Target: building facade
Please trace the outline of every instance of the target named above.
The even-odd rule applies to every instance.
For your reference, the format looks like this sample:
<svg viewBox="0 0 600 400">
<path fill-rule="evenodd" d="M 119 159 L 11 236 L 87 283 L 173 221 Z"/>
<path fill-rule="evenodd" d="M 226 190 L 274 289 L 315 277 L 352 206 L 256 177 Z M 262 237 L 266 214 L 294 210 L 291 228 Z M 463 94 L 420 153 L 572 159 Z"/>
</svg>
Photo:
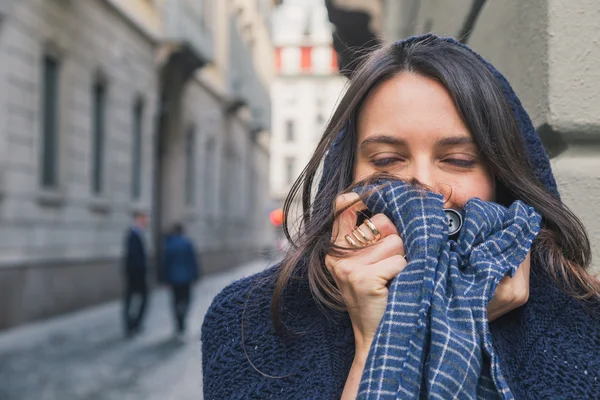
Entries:
<svg viewBox="0 0 600 400">
<path fill-rule="evenodd" d="M 291 0 L 278 7 L 274 18 L 275 76 L 271 91 L 272 104 L 272 125 L 270 177 L 271 193 L 274 208 L 280 207 L 294 182 L 307 164 L 344 89 L 346 79 L 339 73 L 336 53 L 332 46 L 332 34 L 331 25 L 327 19 L 327 11 L 322 1 L 295 1 Z"/>
<path fill-rule="evenodd" d="M 595 271 L 600 272 L 600 211 L 592 206 L 600 196 L 600 110 L 600 63 L 600 32 L 597 28 L 600 3 L 587 0 L 566 2 L 557 0 L 537 0 L 521 2 L 502 2 L 479 0 L 465 0 L 446 2 L 435 0 L 382 0 L 378 1 L 354 0 L 326 0 L 329 18 L 336 27 L 334 44 L 340 55 L 340 64 L 351 71 L 354 52 L 348 46 L 368 47 L 379 42 L 392 41 L 428 32 L 455 37 L 470 45 L 504 74 L 519 96 L 550 155 L 553 169 L 563 200 L 582 221 L 587 228 L 592 245 Z"/>
<path fill-rule="evenodd" d="M 272 47 L 267 28 L 273 2 L 222 2 L 178 0 L 123 0 L 77 1 L 1 0 L 0 5 L 0 248 L 0 329 L 115 298 L 121 294 L 121 262 L 124 232 L 131 222 L 132 211 L 149 211 L 153 227 L 146 235 L 154 272 L 158 270 L 162 234 L 175 222 L 183 222 L 197 246 L 206 272 L 222 269 L 256 256 L 256 250 L 270 246 L 267 202 L 268 150 L 270 104 L 268 94 L 272 68 Z M 221 55 L 245 50 L 244 64 L 236 64 Z"/>
</svg>

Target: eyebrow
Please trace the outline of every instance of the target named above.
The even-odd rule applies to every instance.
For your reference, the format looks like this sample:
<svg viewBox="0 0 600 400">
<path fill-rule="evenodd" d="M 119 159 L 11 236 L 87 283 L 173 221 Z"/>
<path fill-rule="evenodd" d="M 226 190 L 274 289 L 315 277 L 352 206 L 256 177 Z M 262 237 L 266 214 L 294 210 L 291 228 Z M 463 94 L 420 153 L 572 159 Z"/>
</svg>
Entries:
<svg viewBox="0 0 600 400">
<path fill-rule="evenodd" d="M 367 146 L 371 144 L 405 145 L 407 145 L 407 141 L 403 139 L 392 136 L 386 135 L 376 135 L 368 138 L 361 142 L 360 147 L 362 149 Z M 455 136 L 451 137 L 447 137 L 436 140 L 436 146 L 441 146 L 445 147 L 452 146 L 470 144 L 475 144 L 475 141 L 471 137 L 467 136 Z"/>
<path fill-rule="evenodd" d="M 361 142 L 360 147 L 361 149 L 371 144 L 378 144 L 399 145 L 405 145 L 407 144 L 406 140 L 399 138 L 391 136 L 385 135 L 378 135 L 367 138 Z"/>
<path fill-rule="evenodd" d="M 468 144 L 475 144 L 475 142 L 471 137 L 467 136 L 456 136 L 454 137 L 448 137 L 437 140 L 436 143 L 437 146 L 452 146 Z"/>
</svg>

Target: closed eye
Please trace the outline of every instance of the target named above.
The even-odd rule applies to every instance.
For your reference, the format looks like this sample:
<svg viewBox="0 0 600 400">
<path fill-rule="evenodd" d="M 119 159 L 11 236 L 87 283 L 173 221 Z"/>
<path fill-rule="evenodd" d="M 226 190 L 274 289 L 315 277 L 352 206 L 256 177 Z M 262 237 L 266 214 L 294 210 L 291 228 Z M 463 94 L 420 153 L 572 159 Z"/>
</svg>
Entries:
<svg viewBox="0 0 600 400">
<path fill-rule="evenodd" d="M 445 159 L 442 161 L 458 167 L 465 168 L 469 168 L 473 167 L 476 163 L 477 162 L 473 160 L 457 159 L 452 158 L 450 159 Z"/>
<path fill-rule="evenodd" d="M 403 161 L 403 159 L 397 158 L 381 158 L 379 159 L 375 159 L 371 160 L 371 162 L 375 167 L 380 168 L 388 167 L 397 163 Z"/>
</svg>

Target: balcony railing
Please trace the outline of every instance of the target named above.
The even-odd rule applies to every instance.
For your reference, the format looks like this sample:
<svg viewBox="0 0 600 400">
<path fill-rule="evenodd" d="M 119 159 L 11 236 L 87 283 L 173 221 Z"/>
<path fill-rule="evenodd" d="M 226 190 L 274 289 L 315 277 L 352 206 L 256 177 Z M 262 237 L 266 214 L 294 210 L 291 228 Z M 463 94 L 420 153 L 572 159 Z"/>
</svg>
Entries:
<svg viewBox="0 0 600 400">
<path fill-rule="evenodd" d="M 206 16 L 203 15 L 202 1 L 190 0 L 164 0 L 160 2 L 164 25 L 164 36 L 165 40 L 188 45 L 192 50 L 203 62 L 207 62 L 213 59 L 213 42 L 212 33 L 206 25 Z"/>
<path fill-rule="evenodd" d="M 236 28 L 235 20 L 233 18 L 229 20 L 230 38 L 230 54 L 229 89 L 231 94 L 236 97 L 244 100 L 249 107 L 255 123 L 263 129 L 270 129 L 271 120 L 270 109 L 271 109 L 270 98 L 268 90 L 261 81 L 255 68 L 252 56 L 247 46 Z"/>
</svg>

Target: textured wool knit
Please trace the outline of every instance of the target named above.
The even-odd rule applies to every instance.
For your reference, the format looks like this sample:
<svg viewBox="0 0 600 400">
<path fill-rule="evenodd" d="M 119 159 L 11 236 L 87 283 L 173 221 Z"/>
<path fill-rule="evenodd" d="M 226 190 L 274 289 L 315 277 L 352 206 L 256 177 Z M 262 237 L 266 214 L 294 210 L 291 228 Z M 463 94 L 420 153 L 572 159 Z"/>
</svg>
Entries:
<svg viewBox="0 0 600 400">
<path fill-rule="evenodd" d="M 356 190 L 371 193 L 364 201 L 372 214 L 383 213 L 395 224 L 403 240 L 409 262 L 405 269 L 390 283 L 388 304 L 370 350 L 358 393 L 360 399 L 432 398 L 437 399 L 513 399 L 492 345 L 486 309 L 497 285 L 505 275 L 513 276 L 530 249 L 533 240 L 539 231 L 541 218 L 533 209 L 517 200 L 509 209 L 474 198 L 467 202 L 463 211 L 463 223 L 457 237 L 449 239 L 448 224 L 443 210 L 444 200 L 441 196 L 404 183 L 387 181 Z"/>
<path fill-rule="evenodd" d="M 304 270 L 300 267 L 283 296 L 282 317 L 284 325 L 294 334 L 281 337 L 275 334 L 271 319 L 270 308 L 275 279 L 279 269 L 277 265 L 260 273 L 237 281 L 225 288 L 214 300 L 207 313 L 202 326 L 202 354 L 204 399 L 209 400 L 242 399 L 340 399 L 354 356 L 354 338 L 350 319 L 346 313 L 324 312 L 313 299 Z M 503 375 L 515 399 L 600 399 L 600 319 L 580 303 L 560 290 L 536 259 L 532 259 L 529 300 L 525 305 L 489 323 L 492 341 Z M 531 164 L 537 176 L 550 193 L 559 196 L 547 155 L 529 117 L 505 78 L 489 64 L 480 58 L 502 87 L 523 138 Z M 340 153 L 334 144 L 326 157 L 321 184 L 331 178 L 332 171 L 340 165 Z M 464 46 L 449 38 L 441 38 L 456 46 Z M 406 39 L 421 40 L 429 36 Z"/>
</svg>

